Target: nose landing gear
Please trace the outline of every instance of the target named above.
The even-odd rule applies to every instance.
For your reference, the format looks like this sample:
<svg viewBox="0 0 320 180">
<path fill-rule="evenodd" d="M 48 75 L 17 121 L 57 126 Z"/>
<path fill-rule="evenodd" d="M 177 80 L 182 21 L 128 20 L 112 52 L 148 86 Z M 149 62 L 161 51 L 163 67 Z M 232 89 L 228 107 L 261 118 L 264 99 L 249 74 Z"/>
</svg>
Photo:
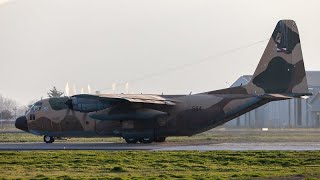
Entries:
<svg viewBox="0 0 320 180">
<path fill-rule="evenodd" d="M 46 136 L 45 134 L 44 138 L 43 138 L 45 143 L 53 143 L 54 141 L 54 137 L 50 136 Z"/>
</svg>

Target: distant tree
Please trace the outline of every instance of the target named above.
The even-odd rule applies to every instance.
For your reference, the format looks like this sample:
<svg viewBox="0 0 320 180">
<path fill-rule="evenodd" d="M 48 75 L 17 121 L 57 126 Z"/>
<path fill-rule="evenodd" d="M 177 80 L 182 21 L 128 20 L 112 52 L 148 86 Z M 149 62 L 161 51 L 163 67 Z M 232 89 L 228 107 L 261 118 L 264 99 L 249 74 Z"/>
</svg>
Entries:
<svg viewBox="0 0 320 180">
<path fill-rule="evenodd" d="M 52 89 L 47 93 L 50 98 L 53 97 L 61 97 L 64 93 L 61 91 L 57 90 L 55 86 L 53 86 L 53 89 Z"/>
<path fill-rule="evenodd" d="M 7 110 L 2 110 L 0 113 L 1 118 L 7 120 L 14 118 L 13 117 L 13 115 L 11 111 Z"/>
<path fill-rule="evenodd" d="M 19 117 L 25 115 L 26 111 L 30 108 L 27 106 L 22 106 L 18 107 L 18 108 L 16 112 L 16 116 Z"/>
<path fill-rule="evenodd" d="M 17 107 L 17 102 L 9 98 L 7 98 L 3 97 L 0 93 L 0 119 L 11 119 L 10 114 L 12 117 L 12 113 L 11 113 L 13 109 Z"/>
</svg>

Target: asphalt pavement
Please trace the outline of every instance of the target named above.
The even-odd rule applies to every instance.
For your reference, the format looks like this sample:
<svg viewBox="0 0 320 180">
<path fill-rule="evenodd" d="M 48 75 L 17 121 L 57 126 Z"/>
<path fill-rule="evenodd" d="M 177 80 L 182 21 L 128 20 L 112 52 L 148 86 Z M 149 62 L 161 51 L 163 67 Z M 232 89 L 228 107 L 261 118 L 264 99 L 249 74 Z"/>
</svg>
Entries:
<svg viewBox="0 0 320 180">
<path fill-rule="evenodd" d="M 270 150 L 293 151 L 309 151 L 320 150 L 320 142 L 275 142 L 253 143 L 222 143 L 212 144 L 208 143 L 200 144 L 176 143 L 169 142 L 167 143 L 136 144 L 116 143 L 81 143 L 59 142 L 48 144 L 42 142 L 40 143 L 0 143 L 0 150 L 15 150 L 19 151 L 30 150 L 139 150 L 162 151 L 176 151 L 183 150 L 206 151 L 225 150 L 236 151 L 259 150 Z"/>
</svg>

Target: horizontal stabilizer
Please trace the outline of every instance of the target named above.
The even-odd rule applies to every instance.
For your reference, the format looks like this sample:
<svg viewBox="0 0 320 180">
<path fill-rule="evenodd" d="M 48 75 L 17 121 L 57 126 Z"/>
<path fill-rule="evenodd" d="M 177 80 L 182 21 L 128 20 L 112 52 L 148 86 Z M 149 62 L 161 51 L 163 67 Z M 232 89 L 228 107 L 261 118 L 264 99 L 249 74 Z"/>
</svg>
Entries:
<svg viewBox="0 0 320 180">
<path fill-rule="evenodd" d="M 290 95 L 286 94 L 266 94 L 259 96 L 265 99 L 276 100 L 281 100 L 292 99 L 298 97 L 311 96 L 312 94 L 310 93 L 306 93 L 308 94 L 294 94 Z"/>
</svg>

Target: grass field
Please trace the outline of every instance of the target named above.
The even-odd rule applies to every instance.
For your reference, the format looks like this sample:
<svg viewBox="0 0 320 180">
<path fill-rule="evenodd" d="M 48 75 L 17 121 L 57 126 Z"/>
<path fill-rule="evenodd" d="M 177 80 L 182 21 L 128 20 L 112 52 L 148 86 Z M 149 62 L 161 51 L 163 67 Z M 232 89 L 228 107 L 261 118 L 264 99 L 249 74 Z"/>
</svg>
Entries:
<svg viewBox="0 0 320 180">
<path fill-rule="evenodd" d="M 159 152 L 153 151 L 72 151 L 63 150 L 59 151 L 23 151 L 19 152 L 11 151 L 0 151 L 0 179 L 116 179 L 270 179 L 320 179 L 320 151 L 304 151 L 300 152 L 286 151 L 211 151 L 204 152 L 192 151 L 163 151 Z M 212 130 L 205 133 L 190 137 L 171 137 L 166 141 L 177 143 L 201 143 L 206 142 L 210 143 L 231 142 L 311 142 L 320 143 L 320 130 L 273 130 L 266 132 L 255 130 L 232 130 L 222 131 Z M 6 142 L 43 142 L 42 137 L 26 133 L 17 132 L 5 133 L 0 131 L 0 144 Z M 67 140 L 70 142 L 124 142 L 119 138 L 101 138 L 74 138 Z"/>
<path fill-rule="evenodd" d="M 173 152 L 167 151 L 163 152 L 141 151 L 39 151 L 19 152 L 7 151 L 5 152 L 0 152 L 0 177 L 10 179 L 22 178 L 23 179 L 49 179 L 53 178 L 64 179 L 77 179 L 81 178 L 88 179 L 188 179 L 264 179 L 273 177 L 275 179 L 299 179 L 303 178 L 310 179 L 315 179 L 320 178 L 320 158 L 320 151 L 302 152 L 256 151 L 239 152 L 219 151 L 198 152 L 196 151 L 183 151 Z"/>
</svg>

